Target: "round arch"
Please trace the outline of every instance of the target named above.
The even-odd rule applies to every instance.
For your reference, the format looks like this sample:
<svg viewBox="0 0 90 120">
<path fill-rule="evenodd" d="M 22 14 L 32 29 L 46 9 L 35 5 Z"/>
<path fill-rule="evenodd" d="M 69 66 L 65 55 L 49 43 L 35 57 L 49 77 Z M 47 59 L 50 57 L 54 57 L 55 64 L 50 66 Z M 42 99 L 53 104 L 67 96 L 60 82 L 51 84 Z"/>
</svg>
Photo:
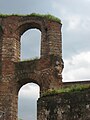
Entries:
<svg viewBox="0 0 90 120">
<path fill-rule="evenodd" d="M 41 52 L 41 31 L 40 30 L 35 28 L 30 28 L 32 29 L 29 29 L 22 34 L 20 40 L 21 38 L 20 42 L 21 40 L 21 46 L 20 53 L 21 51 L 20 59 L 23 60 L 31 59 L 40 58 Z"/>
<path fill-rule="evenodd" d="M 41 89 L 41 87 L 37 80 L 29 79 L 21 79 L 23 80 L 19 80 L 18 85 L 18 92 L 22 87 L 23 86 L 29 83 L 32 83 L 37 84 Z"/>
<path fill-rule="evenodd" d="M 16 31 L 19 32 L 19 36 L 20 36 L 26 31 L 30 29 L 34 29 L 35 28 L 41 31 L 42 33 L 43 30 L 42 25 L 40 23 L 34 22 L 27 22 L 29 23 L 25 22 L 27 23 L 22 23 L 18 28 Z"/>
<path fill-rule="evenodd" d="M 27 31 L 32 29 L 36 29 L 40 31 L 41 33 L 41 41 L 40 52 L 40 56 L 44 56 L 45 53 L 45 56 L 47 51 L 44 46 L 46 46 L 47 42 L 47 40 L 45 43 L 46 37 L 47 31 L 46 31 L 44 23 L 42 20 L 36 20 L 32 19 L 34 20 L 30 20 L 27 22 L 28 21 L 20 22 L 22 23 L 18 25 L 20 26 L 18 26 L 15 33 L 17 37 L 15 38 L 17 38 L 16 45 L 17 43 L 16 47 L 17 46 L 15 54 L 18 55 L 19 61 L 20 59 L 20 53 L 21 55 L 20 51 L 21 47 L 21 43 L 20 39 L 23 34 Z M 48 49 L 48 46 L 47 47 Z"/>
<path fill-rule="evenodd" d="M 26 119 L 27 120 L 32 119 L 36 119 L 37 117 L 37 101 L 40 95 L 40 89 L 39 85 L 38 85 L 35 83 L 29 82 L 31 83 L 28 83 L 22 86 L 19 91 L 18 96 L 18 118 Z"/>
</svg>

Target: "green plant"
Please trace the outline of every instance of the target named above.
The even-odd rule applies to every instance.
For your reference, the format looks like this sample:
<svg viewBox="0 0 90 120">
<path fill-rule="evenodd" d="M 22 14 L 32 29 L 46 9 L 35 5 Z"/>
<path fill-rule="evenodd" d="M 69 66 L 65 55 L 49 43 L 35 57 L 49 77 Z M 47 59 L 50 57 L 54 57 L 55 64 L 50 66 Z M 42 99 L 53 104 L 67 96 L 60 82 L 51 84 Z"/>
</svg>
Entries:
<svg viewBox="0 0 90 120">
<path fill-rule="evenodd" d="M 18 120 L 24 120 L 20 118 L 19 118 Z"/>
<path fill-rule="evenodd" d="M 61 23 L 61 20 L 58 18 L 54 16 L 49 14 L 45 14 L 44 16 L 44 14 L 32 13 L 30 14 L 25 15 L 15 14 L 0 14 L 0 17 L 4 17 L 13 16 L 28 16 L 35 17 L 39 17 L 51 20 L 55 21 L 59 23 Z"/>
<path fill-rule="evenodd" d="M 18 62 L 23 62 L 34 61 L 40 59 L 37 57 L 29 59 L 24 59 Z"/>
<path fill-rule="evenodd" d="M 46 15 L 42 14 L 33 13 L 31 14 L 26 16 L 30 16 L 34 17 L 32 16 L 36 17 L 40 17 L 45 18 L 51 20 L 56 21 L 60 23 L 61 23 L 61 20 L 58 18 L 50 14 L 44 14 Z"/>
<path fill-rule="evenodd" d="M 68 93 L 78 91 L 82 91 L 86 89 L 90 89 L 90 84 L 86 85 L 75 84 L 77 85 L 72 85 L 68 87 L 64 88 L 65 87 L 58 89 L 51 90 L 53 89 L 51 89 L 47 91 L 44 93 L 43 92 L 43 96 L 53 95 L 63 93 Z"/>
</svg>

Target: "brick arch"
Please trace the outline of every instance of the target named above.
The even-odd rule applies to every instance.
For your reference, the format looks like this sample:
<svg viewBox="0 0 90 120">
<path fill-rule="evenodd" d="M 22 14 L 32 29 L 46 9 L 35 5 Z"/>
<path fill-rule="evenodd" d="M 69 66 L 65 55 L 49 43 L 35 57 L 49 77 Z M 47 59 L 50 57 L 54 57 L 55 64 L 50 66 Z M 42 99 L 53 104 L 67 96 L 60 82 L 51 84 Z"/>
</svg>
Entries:
<svg viewBox="0 0 90 120">
<path fill-rule="evenodd" d="M 40 58 L 41 56 L 41 48 L 44 48 L 42 47 L 43 45 L 42 46 L 41 42 L 43 39 L 41 28 L 41 26 L 36 22 L 37 23 L 33 22 L 35 23 L 31 22 L 29 23 L 27 23 L 20 26 L 19 29 L 20 33 L 19 31 L 21 44 L 20 47 L 21 45 L 21 50 L 20 51 L 22 52 L 19 54 L 22 54 L 21 56 L 23 57 L 23 55 L 22 53 L 25 51 L 21 51 L 24 50 L 22 49 L 25 42 L 29 42 L 27 43 L 29 46 L 28 49 L 26 45 L 27 54 L 28 52 L 31 53 L 30 49 L 29 48 L 32 48 L 32 50 L 35 50 L 35 52 L 38 52 L 36 51 L 37 49 L 34 48 L 34 49 L 31 47 L 34 47 L 30 45 L 32 44 L 29 43 L 30 39 L 33 43 L 31 43 L 35 45 L 34 46 L 37 45 L 37 48 L 39 48 L 38 53 L 40 54 L 38 54 Z M 25 37 L 27 32 L 29 33 L 27 34 L 31 35 L 32 32 L 31 30 L 35 31 L 32 33 L 34 33 L 33 36 L 35 36 L 36 34 L 41 37 L 38 39 L 36 36 L 35 38 L 37 39 L 31 39 L 31 37 L 30 35 L 29 37 L 29 41 L 21 39 L 21 36 L 23 39 L 25 34 Z M 31 57 L 29 54 L 28 57 L 25 58 L 24 56 L 24 59 L 30 59 Z M 34 43 L 36 42 L 39 41 L 39 44 L 36 44 Z M 34 56 L 36 57 L 35 54 Z M 20 58 L 21 60 L 21 57 Z"/>
<path fill-rule="evenodd" d="M 18 28 L 16 31 L 18 31 L 18 32 L 20 36 L 25 32 L 30 29 L 34 29 L 35 28 L 41 31 L 43 30 L 41 29 L 43 29 L 41 25 L 36 22 L 27 22 L 29 23 L 25 22 L 27 23 L 22 23 Z"/>
<path fill-rule="evenodd" d="M 51 69 L 49 68 L 48 68 L 50 64 L 50 57 L 46 57 L 48 58 L 42 58 L 34 60 L 29 61 L 19 62 L 15 63 L 15 69 L 16 73 L 15 71 L 16 75 L 15 75 L 16 77 L 15 78 L 17 82 L 18 86 L 18 89 L 25 84 L 27 84 L 29 82 L 37 83 L 40 87 L 42 93 L 46 87 L 47 90 L 49 88 L 49 84 L 47 84 L 51 81 L 47 78 L 49 78 L 49 74 L 51 71 L 52 67 Z M 48 74 L 45 73 L 47 72 Z"/>
<path fill-rule="evenodd" d="M 40 84 L 39 84 L 38 80 L 34 79 L 34 80 L 30 78 L 26 78 L 28 79 L 23 79 L 18 82 L 18 89 L 17 94 L 21 88 L 25 85 L 29 83 L 33 83 L 36 84 L 41 88 Z"/>
<path fill-rule="evenodd" d="M 39 18 L 33 17 L 29 17 L 29 20 L 25 19 L 26 18 L 22 18 L 18 21 L 21 21 L 17 27 L 15 31 L 14 35 L 16 35 L 17 41 L 19 46 L 20 46 L 20 38 L 23 34 L 25 32 L 28 30 L 32 29 L 36 29 L 40 30 L 41 34 L 41 52 L 40 52 L 42 57 L 43 56 L 44 56 L 48 54 L 49 47 L 47 41 L 44 41 L 47 39 L 47 35 L 45 34 L 47 34 L 46 27 L 44 20 Z M 48 46 L 47 47 L 47 48 L 44 47 Z M 21 49 L 17 50 L 20 51 L 20 50 Z M 17 54 L 20 56 L 19 54 L 21 53 Z M 17 47 L 19 48 L 21 47 Z"/>
</svg>

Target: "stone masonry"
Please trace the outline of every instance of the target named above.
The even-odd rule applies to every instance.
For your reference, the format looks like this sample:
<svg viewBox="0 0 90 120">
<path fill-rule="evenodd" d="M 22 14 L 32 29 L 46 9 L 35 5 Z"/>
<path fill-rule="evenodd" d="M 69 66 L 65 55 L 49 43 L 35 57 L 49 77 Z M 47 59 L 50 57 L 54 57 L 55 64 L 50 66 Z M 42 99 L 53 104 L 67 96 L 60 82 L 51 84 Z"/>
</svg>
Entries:
<svg viewBox="0 0 90 120">
<path fill-rule="evenodd" d="M 62 52 L 62 48 L 61 29 L 62 24 L 56 21 L 44 18 L 37 16 L 22 16 L 12 15 L 10 16 L 0 16 L 0 110 L 3 114 L 3 115 L 0 119 L 1 120 L 16 120 L 18 119 L 17 115 L 18 101 L 18 93 L 21 87 L 27 83 L 33 82 L 39 85 L 41 94 L 42 96 L 42 93 L 49 89 L 53 89 L 58 88 L 62 85 L 62 71 L 63 67 Z M 20 61 L 20 45 L 21 47 L 20 39 L 22 34 L 29 29 L 33 29 L 31 28 L 36 28 L 40 30 L 41 32 L 41 55 L 40 59 L 36 60 L 29 61 L 23 62 Z"/>
<path fill-rule="evenodd" d="M 71 92 L 58 94 L 53 95 L 49 95 L 41 98 L 38 100 L 38 120 L 90 120 L 90 89 L 86 89 L 82 91 Z"/>
</svg>

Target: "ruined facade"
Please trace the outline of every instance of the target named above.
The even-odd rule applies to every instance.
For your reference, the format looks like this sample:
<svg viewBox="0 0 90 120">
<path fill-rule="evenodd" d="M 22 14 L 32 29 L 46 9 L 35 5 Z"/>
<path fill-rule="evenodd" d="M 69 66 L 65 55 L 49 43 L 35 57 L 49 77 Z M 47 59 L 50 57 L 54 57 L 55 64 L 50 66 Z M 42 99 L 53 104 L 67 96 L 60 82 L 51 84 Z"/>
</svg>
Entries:
<svg viewBox="0 0 90 120">
<path fill-rule="evenodd" d="M 62 75 L 61 75 L 63 67 L 62 52 L 61 30 L 61 26 L 62 26 L 60 22 L 46 18 L 44 19 L 43 17 L 39 16 L 18 16 L 12 15 L 10 16 L 1 16 L 0 19 L 0 111 L 2 111 L 4 115 L 2 116 L 5 117 L 0 119 L 4 120 L 17 120 L 17 112 L 18 104 L 17 106 L 18 97 L 18 93 L 21 87 L 27 83 L 33 82 L 39 85 L 41 94 L 45 91 L 49 89 L 59 88 L 61 86 L 62 82 Z M 24 62 L 20 62 L 20 38 L 23 33 L 29 29 L 33 29 L 31 28 L 36 28 L 40 30 L 41 32 L 41 55 L 40 59 L 36 60 L 28 61 Z"/>
<path fill-rule="evenodd" d="M 61 22 L 54 19 L 49 19 L 48 17 L 36 16 L 22 16 L 12 15 L 10 16 L 0 16 L 0 120 L 18 120 L 17 114 L 18 106 L 18 93 L 21 87 L 26 84 L 32 82 L 38 84 L 40 87 L 40 91 L 41 97 L 44 91 L 45 92 L 54 89 L 62 87 L 63 84 L 64 86 L 65 87 L 71 85 L 70 83 L 62 83 L 62 72 L 64 65 L 63 66 L 62 53 L 62 43 L 61 26 L 62 26 Z M 50 96 L 42 97 L 38 100 L 38 114 L 37 119 L 40 120 L 90 120 L 90 89 L 81 92 L 71 93 L 66 93 Z M 29 29 L 33 29 L 31 28 L 36 28 L 40 30 L 41 32 L 41 54 L 40 59 L 37 59 L 29 61 L 20 61 L 20 48 L 21 44 L 20 39 L 23 33 Z M 90 81 L 89 81 L 84 84 L 90 84 Z"/>
</svg>

